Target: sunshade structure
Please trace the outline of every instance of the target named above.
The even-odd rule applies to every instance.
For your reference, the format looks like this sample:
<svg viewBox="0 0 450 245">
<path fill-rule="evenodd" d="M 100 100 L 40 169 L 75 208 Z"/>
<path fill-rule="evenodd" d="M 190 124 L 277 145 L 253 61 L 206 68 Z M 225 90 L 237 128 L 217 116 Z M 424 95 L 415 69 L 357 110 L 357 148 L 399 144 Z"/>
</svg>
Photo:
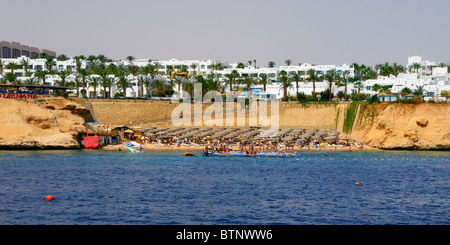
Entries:
<svg viewBox="0 0 450 245">
<path fill-rule="evenodd" d="M 185 128 L 179 127 L 173 128 L 159 127 L 147 127 L 145 128 L 136 129 L 135 131 L 142 132 L 143 136 L 155 139 L 164 139 L 191 140 L 202 141 L 227 140 L 244 142 L 253 141 L 278 142 L 294 142 L 325 141 L 330 141 L 349 140 L 346 138 L 339 137 L 340 132 L 334 130 L 300 129 L 292 129 L 292 128 L 273 130 L 262 129 L 250 127 L 244 128 L 228 128 L 224 127 L 218 128 L 201 128 L 193 127 Z M 131 130 L 127 130 L 124 132 L 134 132 Z"/>
</svg>

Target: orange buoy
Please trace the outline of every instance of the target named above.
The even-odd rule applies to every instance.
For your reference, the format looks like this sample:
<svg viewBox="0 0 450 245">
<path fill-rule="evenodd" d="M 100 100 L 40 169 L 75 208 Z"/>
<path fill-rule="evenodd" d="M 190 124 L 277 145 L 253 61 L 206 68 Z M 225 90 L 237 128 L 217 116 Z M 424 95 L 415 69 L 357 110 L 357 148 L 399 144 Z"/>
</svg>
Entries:
<svg viewBox="0 0 450 245">
<path fill-rule="evenodd" d="M 355 185 L 358 186 L 359 186 L 359 182 L 356 182 Z"/>
<path fill-rule="evenodd" d="M 52 201 L 53 200 L 53 196 L 52 195 L 48 195 L 46 198 L 47 201 Z"/>
</svg>

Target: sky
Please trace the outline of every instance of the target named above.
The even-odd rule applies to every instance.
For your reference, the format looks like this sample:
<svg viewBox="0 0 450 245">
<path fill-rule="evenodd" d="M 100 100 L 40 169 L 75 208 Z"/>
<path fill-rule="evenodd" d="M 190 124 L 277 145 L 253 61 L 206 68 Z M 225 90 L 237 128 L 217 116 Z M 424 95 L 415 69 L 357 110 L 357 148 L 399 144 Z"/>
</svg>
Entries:
<svg viewBox="0 0 450 245">
<path fill-rule="evenodd" d="M 138 59 L 166 60 L 172 58 L 181 59 L 217 60 L 231 62 L 245 62 L 255 60 L 258 67 L 266 67 L 269 61 L 274 61 L 277 66 L 284 65 L 285 60 L 290 59 L 292 63 L 335 64 L 354 63 L 372 65 L 388 62 L 406 65 L 408 56 L 422 56 L 424 60 L 450 63 L 449 0 L 261 0 L 125 0 L 1 0 L 0 7 L 0 40 L 19 42 L 23 44 L 55 51 L 69 56 L 102 54 L 114 60 L 123 59 L 130 55 Z"/>
</svg>

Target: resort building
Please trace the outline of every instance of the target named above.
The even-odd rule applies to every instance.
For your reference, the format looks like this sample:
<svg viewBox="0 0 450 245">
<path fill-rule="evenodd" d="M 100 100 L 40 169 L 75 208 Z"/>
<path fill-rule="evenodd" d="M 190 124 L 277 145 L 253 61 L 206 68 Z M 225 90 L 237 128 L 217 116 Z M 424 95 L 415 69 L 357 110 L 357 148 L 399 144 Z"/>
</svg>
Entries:
<svg viewBox="0 0 450 245">
<path fill-rule="evenodd" d="M 236 63 L 229 63 L 225 61 L 207 60 L 180 60 L 173 58 L 168 60 L 159 60 L 139 59 L 131 61 L 123 60 L 108 62 L 102 64 L 106 67 L 112 64 L 118 66 L 127 67 L 131 65 L 142 67 L 152 64 L 156 67 L 157 75 L 127 74 L 126 77 L 129 82 L 125 92 L 127 97 L 156 97 L 148 87 L 139 84 L 139 80 L 144 78 L 150 81 L 160 80 L 166 84 L 171 84 L 174 91 L 180 91 L 181 94 L 175 93 L 177 97 L 186 97 L 187 93 L 183 91 L 183 84 L 196 81 L 195 76 L 202 75 L 205 79 L 209 76 L 222 85 L 224 93 L 231 93 L 241 96 L 247 96 L 247 86 L 241 82 L 248 78 L 253 78 L 255 83 L 251 85 L 251 95 L 259 98 L 282 99 L 284 92 L 278 81 L 280 72 L 284 71 L 290 76 L 295 74 L 299 75 L 298 92 L 307 95 L 311 95 L 313 91 L 313 83 L 308 80 L 308 70 L 313 69 L 319 78 L 315 83 L 315 92 L 319 94 L 329 89 L 329 83 L 322 77 L 334 70 L 339 75 L 346 73 L 349 78 L 358 79 L 358 74 L 350 64 L 332 65 L 317 65 L 305 63 L 299 65 L 272 67 L 258 67 Z M 423 61 L 421 56 L 410 56 L 408 60 L 406 73 L 387 76 L 378 75 L 376 79 L 369 79 L 361 80 L 359 84 L 350 82 L 347 85 L 347 95 L 357 91 L 371 95 L 379 93 L 379 91 L 373 89 L 375 85 L 387 86 L 390 93 L 398 93 L 407 88 L 412 91 L 418 89 L 422 90 L 426 100 L 445 95 L 443 99 L 447 100 L 447 95 L 450 90 L 450 75 L 444 63 L 431 62 L 427 60 Z M 25 55 L 21 55 L 15 58 L 0 58 L 0 79 L 4 80 L 6 75 L 12 72 L 18 81 L 29 84 L 33 82 L 47 86 L 54 86 L 61 83 L 61 78 L 57 72 L 67 70 L 73 71 L 65 79 L 66 85 L 75 82 L 78 74 L 77 69 L 91 68 L 93 62 L 86 60 L 79 60 L 72 58 L 61 60 L 50 58 L 32 58 Z M 117 83 L 118 79 L 113 75 L 108 75 L 114 81 L 107 92 L 100 82 L 91 82 L 93 77 L 101 77 L 98 75 L 90 75 L 86 80 L 86 89 L 79 85 L 78 92 L 75 88 L 71 91 L 81 96 L 86 90 L 86 97 L 113 97 L 117 94 L 125 94 L 123 90 Z M 229 90 L 228 81 L 228 75 L 235 71 L 239 74 L 238 79 L 241 83 L 233 84 L 233 91 Z M 288 96 L 297 96 L 297 82 L 291 81 L 292 86 L 287 89 Z M 332 83 L 331 92 L 336 96 L 339 92 L 343 93 L 345 88 Z M 42 78 L 36 75 L 36 71 L 44 71 L 50 69 L 55 72 L 45 75 L 45 85 Z M 265 90 L 257 82 L 264 74 L 269 79 Z M 42 50 L 30 48 L 30 57 L 32 52 L 41 54 Z M 177 83 L 172 79 L 180 75 L 181 82 Z M 17 64 L 14 66 L 7 66 L 11 63 Z M 15 42 L 14 47 L 19 48 Z"/>
<path fill-rule="evenodd" d="M 51 57 L 56 57 L 56 52 L 50 50 L 44 49 L 23 45 L 17 42 L 13 42 L 1 41 L 0 44 L 0 58 L 18 58 L 22 56 L 33 58 L 38 58 L 47 55 Z"/>
</svg>

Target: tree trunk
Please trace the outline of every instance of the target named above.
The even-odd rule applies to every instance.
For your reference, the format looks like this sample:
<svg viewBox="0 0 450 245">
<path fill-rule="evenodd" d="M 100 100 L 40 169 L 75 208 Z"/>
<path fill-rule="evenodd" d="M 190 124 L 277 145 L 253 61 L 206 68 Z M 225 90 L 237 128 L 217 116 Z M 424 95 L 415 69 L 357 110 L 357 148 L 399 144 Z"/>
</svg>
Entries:
<svg viewBox="0 0 450 245">
<path fill-rule="evenodd" d="M 331 101 L 332 97 L 331 99 L 332 91 L 332 82 L 330 82 L 329 87 L 329 101 Z"/>
<path fill-rule="evenodd" d="M 315 90 L 315 81 L 313 81 L 313 95 L 314 97 L 316 93 Z"/>
<path fill-rule="evenodd" d="M 347 83 L 345 83 L 344 97 L 345 101 L 347 100 Z"/>
</svg>

